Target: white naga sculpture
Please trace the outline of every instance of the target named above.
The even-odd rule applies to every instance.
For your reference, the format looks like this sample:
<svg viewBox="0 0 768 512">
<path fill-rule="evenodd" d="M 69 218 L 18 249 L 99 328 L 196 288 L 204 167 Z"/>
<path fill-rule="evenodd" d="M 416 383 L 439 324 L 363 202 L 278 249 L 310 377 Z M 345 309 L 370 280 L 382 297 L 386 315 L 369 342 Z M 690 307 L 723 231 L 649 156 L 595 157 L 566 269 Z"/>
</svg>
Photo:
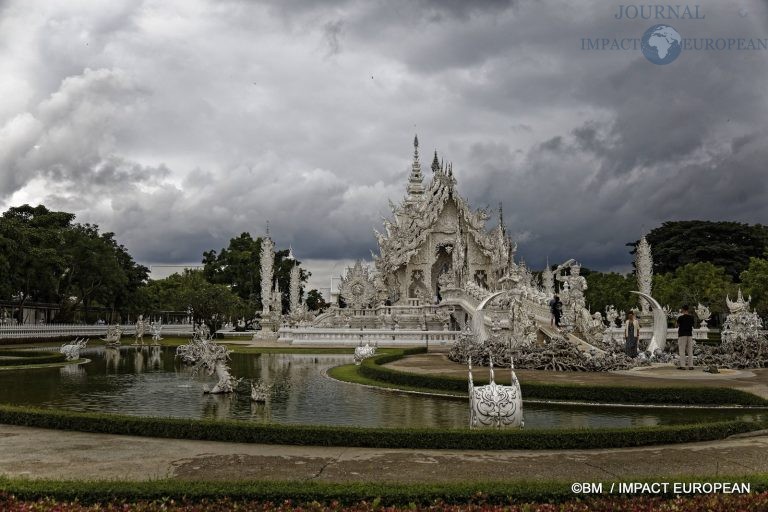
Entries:
<svg viewBox="0 0 768 512">
<path fill-rule="evenodd" d="M 492 359 L 490 363 L 490 384 L 475 387 L 473 383 L 471 357 L 468 362 L 468 387 L 470 403 L 470 428 L 487 427 L 503 428 L 508 427 L 524 427 L 523 406 L 520 386 L 514 371 L 514 366 L 511 362 L 511 386 L 496 385 Z"/>
<path fill-rule="evenodd" d="M 271 391 L 272 386 L 267 384 L 260 380 L 255 383 L 251 382 L 251 394 L 250 398 L 252 402 L 261 403 L 266 403 L 269 397 L 270 389 Z"/>
<path fill-rule="evenodd" d="M 635 259 L 636 277 L 639 291 L 647 295 L 651 295 L 652 291 L 653 264 L 651 248 L 645 236 L 643 236 L 636 247 Z M 649 303 L 641 299 L 640 304 L 643 313 L 649 313 Z"/>
<path fill-rule="evenodd" d="M 139 315 L 137 321 L 135 325 L 135 338 L 134 345 L 144 345 L 143 338 L 146 333 L 148 325 L 147 321 L 144 319 L 143 315 Z"/>
<path fill-rule="evenodd" d="M 722 336 L 722 346 L 727 352 L 747 354 L 755 358 L 761 358 L 766 352 L 768 345 L 766 338 L 762 333 L 763 324 L 762 320 L 756 312 L 750 310 L 749 306 L 752 296 L 745 300 L 739 288 L 736 302 L 727 297 L 726 302 L 729 309 L 729 313 L 723 325 Z"/>
<path fill-rule="evenodd" d="M 107 327 L 106 337 L 101 339 L 109 346 L 119 346 L 121 343 L 122 330 L 119 324 L 115 324 Z"/>
<path fill-rule="evenodd" d="M 356 365 L 360 365 L 363 360 L 374 356 L 376 352 L 377 348 L 377 343 L 374 343 L 374 346 L 367 343 L 363 347 L 362 340 L 359 346 L 355 348 L 354 355 L 354 360 Z"/>
<path fill-rule="evenodd" d="M 700 303 L 696 306 L 695 310 L 697 317 L 701 320 L 700 329 L 708 329 L 707 321 L 711 318 L 711 312 L 709 308 Z"/>
<path fill-rule="evenodd" d="M 231 350 L 215 342 L 207 326 L 203 325 L 194 332 L 192 340 L 187 344 L 177 347 L 176 357 L 180 358 L 184 363 L 192 366 L 194 375 L 198 374 L 201 369 L 209 375 L 215 374 L 218 380 L 217 384 L 211 389 L 206 385 L 202 388 L 205 393 L 217 394 L 234 392 L 235 388 L 239 381 L 231 376 L 229 364 Z"/>
<path fill-rule="evenodd" d="M 667 324 L 667 314 L 657 301 L 649 295 L 642 292 L 634 291 L 630 292 L 639 295 L 649 303 L 652 309 L 653 317 L 653 332 L 652 337 L 645 351 L 653 355 L 657 349 L 663 351 L 666 346 Z"/>
<path fill-rule="evenodd" d="M 158 345 L 163 338 L 161 336 L 162 327 L 163 327 L 162 323 L 158 321 L 153 321 L 150 326 L 150 333 L 152 337 L 152 341 L 153 345 Z"/>
<path fill-rule="evenodd" d="M 62 345 L 59 351 L 60 353 L 64 354 L 67 361 L 72 361 L 80 359 L 80 350 L 84 348 L 87 344 L 87 338 L 83 338 L 81 339 L 77 339 L 67 344 Z"/>
</svg>

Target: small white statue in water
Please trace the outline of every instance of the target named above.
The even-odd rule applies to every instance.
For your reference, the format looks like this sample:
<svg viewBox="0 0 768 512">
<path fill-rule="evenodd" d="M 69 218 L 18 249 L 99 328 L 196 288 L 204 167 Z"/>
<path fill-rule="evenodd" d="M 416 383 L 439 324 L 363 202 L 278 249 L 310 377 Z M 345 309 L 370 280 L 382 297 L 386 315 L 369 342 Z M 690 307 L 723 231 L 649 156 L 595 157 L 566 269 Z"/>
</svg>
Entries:
<svg viewBox="0 0 768 512">
<path fill-rule="evenodd" d="M 354 360 L 356 365 L 360 365 L 363 360 L 374 356 L 376 352 L 377 348 L 377 342 L 372 346 L 367 342 L 365 346 L 362 345 L 362 341 L 360 341 L 360 345 L 355 348 L 354 355 Z"/>
<path fill-rule="evenodd" d="M 523 406 L 520 386 L 514 371 L 514 367 L 511 363 L 511 386 L 496 385 L 494 378 L 493 362 L 490 360 L 490 381 L 488 385 L 475 387 L 473 383 L 471 357 L 468 361 L 469 373 L 468 377 L 469 385 L 470 410 L 470 428 L 485 427 L 503 428 L 508 427 L 523 427 Z"/>
<path fill-rule="evenodd" d="M 197 375 L 202 368 L 209 376 L 215 374 L 218 379 L 217 383 L 211 390 L 206 384 L 203 388 L 204 393 L 218 394 L 234 392 L 236 387 L 240 380 L 231 376 L 228 363 L 230 359 L 230 350 L 214 341 L 208 327 L 203 325 L 195 330 L 192 340 L 187 344 L 177 347 L 176 357 L 181 358 L 184 363 L 193 366 L 193 375 Z"/>
<path fill-rule="evenodd" d="M 159 345 L 159 342 L 163 339 L 161 336 L 162 327 L 163 327 L 162 323 L 158 321 L 153 321 L 150 325 L 150 333 L 152 337 L 152 345 Z"/>
<path fill-rule="evenodd" d="M 143 345 L 143 339 L 146 332 L 147 327 L 147 323 L 144 319 L 143 315 L 139 315 L 137 321 L 135 325 L 135 340 L 134 345 Z"/>
<path fill-rule="evenodd" d="M 256 383 L 251 382 L 251 401 L 258 403 L 266 403 L 269 397 L 269 393 L 272 387 L 273 386 L 267 384 L 260 380 Z"/>
<path fill-rule="evenodd" d="M 80 359 L 80 350 L 84 348 L 87 344 L 87 338 L 83 338 L 81 339 L 77 339 L 67 344 L 62 345 L 60 349 L 60 353 L 64 354 L 67 361 L 72 361 Z"/>
<path fill-rule="evenodd" d="M 115 324 L 107 327 L 106 337 L 101 339 L 109 346 L 119 346 L 121 343 L 122 330 L 119 324 Z"/>
</svg>

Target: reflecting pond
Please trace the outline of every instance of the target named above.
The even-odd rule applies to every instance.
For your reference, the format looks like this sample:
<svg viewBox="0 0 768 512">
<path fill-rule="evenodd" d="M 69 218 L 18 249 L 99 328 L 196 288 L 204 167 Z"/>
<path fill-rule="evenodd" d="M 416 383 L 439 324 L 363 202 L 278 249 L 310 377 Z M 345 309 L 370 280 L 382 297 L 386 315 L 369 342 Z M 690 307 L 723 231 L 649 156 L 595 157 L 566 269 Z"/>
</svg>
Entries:
<svg viewBox="0 0 768 512">
<path fill-rule="evenodd" d="M 336 381 L 324 375 L 327 368 L 352 362 L 352 355 L 260 354 L 232 354 L 232 375 L 249 379 L 262 379 L 274 386 L 267 404 L 251 404 L 248 385 L 242 383 L 241 392 L 228 396 L 202 394 L 202 385 L 215 382 L 214 377 L 192 376 L 190 370 L 175 360 L 175 348 L 124 346 L 118 349 L 94 347 L 81 351 L 81 356 L 90 359 L 89 363 L 62 367 L 0 371 L 0 402 L 77 410 L 147 416 L 230 419 L 291 424 L 349 425 L 375 427 L 466 427 L 468 422 L 467 400 L 416 395 L 370 388 Z M 658 425 L 732 419 L 768 419 L 766 411 L 659 408 L 646 407 L 638 408 L 555 405 L 525 403 L 525 423 L 527 428 L 592 428 Z"/>
</svg>

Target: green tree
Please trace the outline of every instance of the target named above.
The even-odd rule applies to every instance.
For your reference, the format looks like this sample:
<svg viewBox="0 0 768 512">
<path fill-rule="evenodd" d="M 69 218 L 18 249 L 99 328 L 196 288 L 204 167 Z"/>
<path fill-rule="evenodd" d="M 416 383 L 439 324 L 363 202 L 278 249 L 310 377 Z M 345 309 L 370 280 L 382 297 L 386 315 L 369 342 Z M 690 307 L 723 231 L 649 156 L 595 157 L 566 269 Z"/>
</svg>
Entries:
<svg viewBox="0 0 768 512">
<path fill-rule="evenodd" d="M 653 294 L 659 303 L 676 309 L 684 304 L 688 304 L 693 308 L 699 303 L 707 305 L 714 315 L 721 315 L 726 312 L 725 299 L 727 295 L 733 296 L 736 288 L 731 277 L 724 268 L 716 266 L 708 262 L 688 263 L 679 268 L 673 273 L 654 275 L 653 288 Z"/>
<path fill-rule="evenodd" d="M 307 307 L 310 311 L 317 311 L 322 312 L 330 306 L 324 299 L 321 293 L 316 289 L 308 290 L 305 302 Z"/>
<path fill-rule="evenodd" d="M 768 227 L 759 224 L 753 225 L 734 222 L 693 221 L 669 221 L 650 231 L 646 237 L 652 248 L 655 274 L 669 273 L 689 263 L 708 262 L 723 268 L 732 279 L 738 280 L 741 272 L 747 269 L 751 257 L 762 257 L 768 249 Z M 628 244 L 634 249 L 639 240 Z"/>
<path fill-rule="evenodd" d="M 637 289 L 636 282 L 634 276 L 615 273 L 604 273 L 592 271 L 585 276 L 587 283 L 587 289 L 585 293 L 585 298 L 587 303 L 592 311 L 604 312 L 606 307 L 611 304 L 615 306 L 617 310 L 629 311 L 632 307 L 637 307 L 638 304 L 636 295 L 629 292 Z"/>
<path fill-rule="evenodd" d="M 740 275 L 743 293 L 752 297 L 751 304 L 760 316 L 765 317 L 768 313 L 768 259 L 752 257 L 750 260 L 748 268 Z"/>
<path fill-rule="evenodd" d="M 164 279 L 151 281 L 139 293 L 137 298 L 144 307 L 144 311 L 150 315 L 164 311 L 191 311 L 194 323 L 205 323 L 214 333 L 231 316 L 236 318 L 243 310 L 243 301 L 225 285 L 211 283 L 206 279 L 203 270 L 188 270 L 180 274 L 176 273 Z"/>
<path fill-rule="evenodd" d="M 218 253 L 214 250 L 204 252 L 202 261 L 204 265 L 203 272 L 208 281 L 215 284 L 221 284 L 229 286 L 232 291 L 251 308 L 251 312 L 261 310 L 261 280 L 260 263 L 262 239 L 253 237 L 246 232 L 230 240 L 228 247 L 221 249 Z M 300 261 L 289 259 L 289 250 L 276 250 L 274 262 L 274 276 L 281 291 L 283 311 L 287 311 L 289 306 L 290 275 L 291 269 L 294 265 L 300 265 Z M 311 274 L 307 270 L 301 269 L 300 277 L 302 294 L 304 285 Z"/>
</svg>

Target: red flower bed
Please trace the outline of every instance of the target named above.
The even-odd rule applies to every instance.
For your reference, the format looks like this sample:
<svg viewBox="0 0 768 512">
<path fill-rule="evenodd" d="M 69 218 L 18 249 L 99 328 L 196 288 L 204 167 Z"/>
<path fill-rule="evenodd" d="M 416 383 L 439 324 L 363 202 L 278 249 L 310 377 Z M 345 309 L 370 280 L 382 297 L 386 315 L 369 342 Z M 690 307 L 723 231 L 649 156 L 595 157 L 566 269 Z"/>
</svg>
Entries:
<svg viewBox="0 0 768 512">
<path fill-rule="evenodd" d="M 555 504 L 539 503 L 505 505 L 493 505 L 480 503 L 466 504 L 450 504 L 439 502 L 429 505 L 393 507 L 380 506 L 378 500 L 343 506 L 337 502 L 323 503 L 296 503 L 289 501 L 278 503 L 254 501 L 233 501 L 225 498 L 217 500 L 205 500 L 194 502 L 168 499 L 164 500 L 128 502 L 108 502 L 88 505 L 75 502 L 62 502 L 44 497 L 34 501 L 17 499 L 14 495 L 0 493 L 0 510 L 7 512 L 91 512 L 105 511 L 168 512 L 281 511 L 319 511 L 383 512 L 401 510 L 421 511 L 478 512 L 591 512 L 595 511 L 628 512 L 688 512 L 711 511 L 745 511 L 768 510 L 768 492 L 745 495 L 722 495 L 718 494 L 680 497 L 671 499 L 650 496 L 628 497 L 617 496 L 590 498 Z"/>
</svg>

